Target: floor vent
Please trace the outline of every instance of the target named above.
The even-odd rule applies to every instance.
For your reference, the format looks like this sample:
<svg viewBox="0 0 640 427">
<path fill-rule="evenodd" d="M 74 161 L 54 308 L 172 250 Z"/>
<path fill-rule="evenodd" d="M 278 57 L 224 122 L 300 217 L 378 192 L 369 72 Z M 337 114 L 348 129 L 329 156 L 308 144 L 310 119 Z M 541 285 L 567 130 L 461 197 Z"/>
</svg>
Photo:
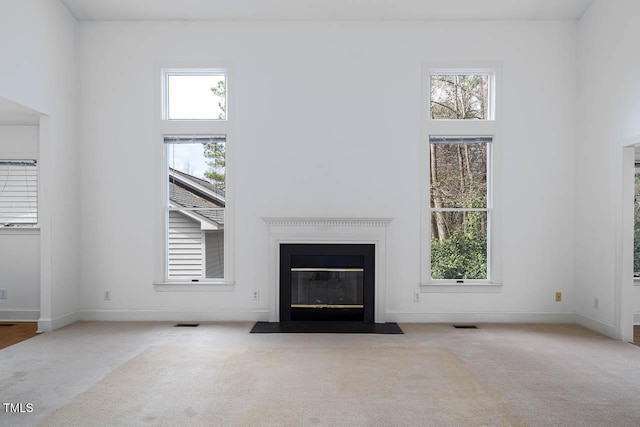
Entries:
<svg viewBox="0 0 640 427">
<path fill-rule="evenodd" d="M 176 327 L 197 327 L 200 325 L 197 323 L 179 323 L 174 326 Z"/>
<path fill-rule="evenodd" d="M 475 325 L 453 325 L 454 328 L 459 329 L 477 329 L 479 328 Z"/>
<path fill-rule="evenodd" d="M 14 323 L 0 323 L 0 327 L 9 327 L 17 325 Z"/>
</svg>

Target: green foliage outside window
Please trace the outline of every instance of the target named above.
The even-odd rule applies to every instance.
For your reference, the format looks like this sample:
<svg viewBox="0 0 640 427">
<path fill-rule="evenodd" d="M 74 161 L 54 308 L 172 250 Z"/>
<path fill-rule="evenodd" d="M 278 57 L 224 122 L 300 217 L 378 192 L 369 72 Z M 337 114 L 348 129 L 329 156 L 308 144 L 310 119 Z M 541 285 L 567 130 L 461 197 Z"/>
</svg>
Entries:
<svg viewBox="0 0 640 427">
<path fill-rule="evenodd" d="M 205 146 L 204 153 L 209 169 L 205 174 L 205 177 L 222 190 L 226 190 L 226 149 L 225 142 L 219 141 L 209 143 Z M 219 99 L 218 104 L 220 110 L 219 117 L 222 120 L 226 118 L 226 80 L 219 80 L 217 86 L 211 88 L 212 94 Z"/>
<path fill-rule="evenodd" d="M 486 214 L 482 212 L 469 212 L 461 229 L 454 232 L 444 239 L 431 238 L 431 278 L 436 279 L 455 279 L 459 280 L 470 279 L 482 280 L 487 279 L 487 247 Z"/>
<path fill-rule="evenodd" d="M 488 280 L 488 224 L 489 220 L 488 181 L 488 155 L 491 137 L 463 137 L 431 136 L 430 141 L 430 194 L 431 220 L 431 278 L 449 280 Z M 487 120 L 489 116 L 489 74 L 435 74 L 431 76 L 430 99 L 430 113 L 433 120 Z"/>
</svg>

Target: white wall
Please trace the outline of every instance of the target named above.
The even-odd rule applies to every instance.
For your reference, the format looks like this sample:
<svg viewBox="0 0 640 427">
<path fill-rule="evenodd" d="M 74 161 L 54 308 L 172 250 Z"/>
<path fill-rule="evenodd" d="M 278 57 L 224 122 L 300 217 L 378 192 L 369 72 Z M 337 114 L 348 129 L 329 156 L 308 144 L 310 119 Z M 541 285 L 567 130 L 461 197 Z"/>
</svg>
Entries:
<svg viewBox="0 0 640 427">
<path fill-rule="evenodd" d="M 41 181 L 40 206 L 41 229 L 40 302 L 41 306 L 40 329 L 47 330 L 74 320 L 79 304 L 78 259 L 79 249 L 78 231 L 79 227 L 77 181 L 80 176 L 76 158 L 78 117 L 76 108 L 77 62 L 77 23 L 65 7 L 57 0 L 7 0 L 0 2 L 0 96 L 14 102 L 42 113 L 40 124 L 40 162 L 39 167 Z"/>
<path fill-rule="evenodd" d="M 0 227 L 0 288 L 7 290 L 7 299 L 0 299 L 0 320 L 23 320 L 36 321 L 39 317 L 40 301 L 40 243 L 39 230 L 17 228 L 11 229 Z M 38 126 L 0 126 L 0 159 L 37 159 L 39 134 Z"/>
<path fill-rule="evenodd" d="M 17 159 L 37 159 L 38 150 L 39 132 L 38 126 L 34 125 L 0 125 L 0 157 L 6 159 L 10 158 Z"/>
<path fill-rule="evenodd" d="M 623 208 L 623 146 L 640 141 L 640 59 L 636 53 L 640 30 L 636 21 L 640 13 L 640 4 L 632 0 L 605 1 L 596 0 L 579 23 L 578 74 L 580 89 L 578 118 L 577 181 L 576 228 L 581 231 L 576 235 L 576 281 L 578 294 L 577 312 L 591 324 L 605 330 L 613 330 L 624 339 L 630 339 L 633 309 L 640 311 L 639 291 L 633 291 L 631 256 L 628 245 L 633 233 L 632 224 L 621 225 L 629 213 L 630 205 Z M 594 309 L 593 298 L 599 298 L 599 309 Z M 622 304 L 619 310 L 615 310 L 618 303 Z"/>
<path fill-rule="evenodd" d="M 83 23 L 80 30 L 82 138 L 79 176 L 83 177 L 79 209 L 82 215 L 81 270 L 83 317 L 88 318 L 143 318 L 266 319 L 268 295 L 276 284 L 268 283 L 267 232 L 262 216 L 393 217 L 387 237 L 387 320 L 446 320 L 452 317 L 482 320 L 555 320 L 574 311 L 574 199 L 576 24 L 556 22 L 514 23 L 370 23 L 268 23 Z M 419 304 L 412 301 L 420 279 L 420 141 L 422 94 L 421 64 L 440 61 L 496 61 L 502 63 L 504 80 L 501 110 L 504 259 L 503 290 L 492 294 L 424 294 Z M 152 283 L 162 278 L 161 260 L 163 235 L 162 196 L 162 144 L 159 131 L 159 64 L 204 64 L 218 61 L 233 65 L 230 96 L 235 109 L 235 159 L 236 286 L 234 292 L 155 292 Z M 563 291 L 563 303 L 554 302 L 554 292 Z M 111 302 L 102 299 L 104 289 L 112 290 Z M 260 301 L 251 301 L 252 290 L 260 290 Z"/>
</svg>

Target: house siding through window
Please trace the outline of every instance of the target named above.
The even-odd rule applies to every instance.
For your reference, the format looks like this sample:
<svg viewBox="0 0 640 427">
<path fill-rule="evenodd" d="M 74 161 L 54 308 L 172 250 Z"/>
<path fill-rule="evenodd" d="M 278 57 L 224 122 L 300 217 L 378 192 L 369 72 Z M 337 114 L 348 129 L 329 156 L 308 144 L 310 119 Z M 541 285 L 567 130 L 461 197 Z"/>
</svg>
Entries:
<svg viewBox="0 0 640 427">
<path fill-rule="evenodd" d="M 202 231 L 199 222 L 192 219 L 176 211 L 169 211 L 169 248 L 168 278 L 202 277 L 203 273 L 203 246 Z"/>
</svg>

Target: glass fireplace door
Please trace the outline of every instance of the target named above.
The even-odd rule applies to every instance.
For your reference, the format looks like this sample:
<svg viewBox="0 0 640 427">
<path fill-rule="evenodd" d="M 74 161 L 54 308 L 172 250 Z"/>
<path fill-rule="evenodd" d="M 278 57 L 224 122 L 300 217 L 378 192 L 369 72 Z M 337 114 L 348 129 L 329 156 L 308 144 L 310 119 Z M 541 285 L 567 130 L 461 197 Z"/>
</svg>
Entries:
<svg viewBox="0 0 640 427">
<path fill-rule="evenodd" d="M 347 320 L 362 320 L 364 304 L 363 294 L 364 268 L 332 268 L 302 267 L 300 268 L 291 268 L 291 306 L 292 318 L 303 320 L 313 320 L 319 316 Z"/>
</svg>

